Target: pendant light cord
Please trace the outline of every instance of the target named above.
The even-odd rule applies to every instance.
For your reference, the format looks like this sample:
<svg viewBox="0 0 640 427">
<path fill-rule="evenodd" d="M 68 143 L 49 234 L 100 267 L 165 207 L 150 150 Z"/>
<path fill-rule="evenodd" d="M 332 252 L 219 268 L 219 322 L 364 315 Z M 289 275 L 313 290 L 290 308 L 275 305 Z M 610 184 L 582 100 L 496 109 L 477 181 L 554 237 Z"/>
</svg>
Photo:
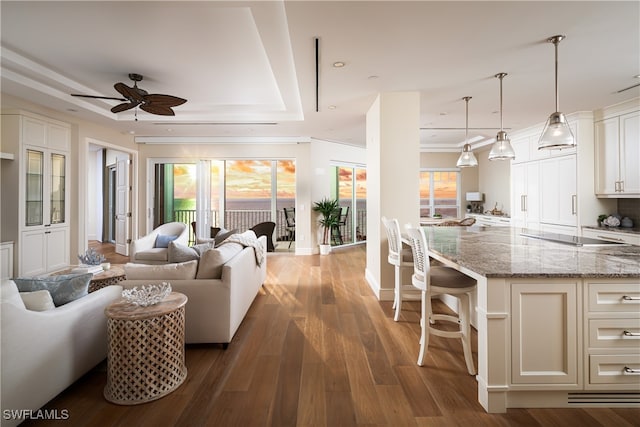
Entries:
<svg viewBox="0 0 640 427">
<path fill-rule="evenodd" d="M 500 73 L 495 75 L 496 78 L 499 78 L 500 82 L 500 130 L 502 133 L 503 129 L 503 104 L 502 85 L 502 81 L 505 76 L 507 76 L 507 73 Z"/>
<path fill-rule="evenodd" d="M 465 97 L 463 98 L 466 102 L 466 117 L 465 136 L 465 145 L 469 144 L 468 143 L 468 111 L 469 99 L 470 101 L 471 97 Z"/>
</svg>

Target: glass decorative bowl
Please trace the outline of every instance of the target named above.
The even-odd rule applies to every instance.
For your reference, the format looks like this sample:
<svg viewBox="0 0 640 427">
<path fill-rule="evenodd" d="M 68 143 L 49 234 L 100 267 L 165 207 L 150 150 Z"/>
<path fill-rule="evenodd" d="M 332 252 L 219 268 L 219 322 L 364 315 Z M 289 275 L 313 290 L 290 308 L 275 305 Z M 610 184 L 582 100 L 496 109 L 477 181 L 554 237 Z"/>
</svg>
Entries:
<svg viewBox="0 0 640 427">
<path fill-rule="evenodd" d="M 170 294 L 172 290 L 170 283 L 162 282 L 161 284 L 155 285 L 144 285 L 139 289 L 136 287 L 122 291 L 122 295 L 124 299 L 131 303 L 144 307 L 157 304 Z"/>
</svg>

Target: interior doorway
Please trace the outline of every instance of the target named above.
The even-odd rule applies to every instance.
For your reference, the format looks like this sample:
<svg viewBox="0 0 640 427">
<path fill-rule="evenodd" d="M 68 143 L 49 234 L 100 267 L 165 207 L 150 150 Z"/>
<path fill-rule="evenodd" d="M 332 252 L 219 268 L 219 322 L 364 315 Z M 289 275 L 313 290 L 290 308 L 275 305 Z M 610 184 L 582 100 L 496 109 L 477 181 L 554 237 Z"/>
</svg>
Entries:
<svg viewBox="0 0 640 427">
<path fill-rule="evenodd" d="M 115 243 L 116 223 L 116 170 L 115 165 L 106 168 L 107 178 L 107 184 L 105 194 L 109 197 L 105 197 L 103 201 L 103 208 L 106 213 L 104 222 L 105 226 L 103 232 L 103 241 L 106 242 Z"/>
</svg>

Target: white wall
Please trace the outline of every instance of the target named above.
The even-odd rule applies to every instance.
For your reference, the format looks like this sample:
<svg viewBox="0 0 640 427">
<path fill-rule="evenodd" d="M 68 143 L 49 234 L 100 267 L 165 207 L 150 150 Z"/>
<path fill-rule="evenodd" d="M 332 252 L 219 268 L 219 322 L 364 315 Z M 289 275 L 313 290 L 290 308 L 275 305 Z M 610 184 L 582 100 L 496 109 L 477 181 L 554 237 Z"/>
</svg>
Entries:
<svg viewBox="0 0 640 427">
<path fill-rule="evenodd" d="M 497 208 L 510 215 L 511 192 L 510 188 L 511 174 L 511 161 L 499 160 L 492 161 L 488 160 L 490 146 L 485 149 L 476 153 L 478 161 L 478 174 L 479 180 L 478 191 L 485 193 L 484 211 L 493 210 L 497 202 Z"/>
</svg>

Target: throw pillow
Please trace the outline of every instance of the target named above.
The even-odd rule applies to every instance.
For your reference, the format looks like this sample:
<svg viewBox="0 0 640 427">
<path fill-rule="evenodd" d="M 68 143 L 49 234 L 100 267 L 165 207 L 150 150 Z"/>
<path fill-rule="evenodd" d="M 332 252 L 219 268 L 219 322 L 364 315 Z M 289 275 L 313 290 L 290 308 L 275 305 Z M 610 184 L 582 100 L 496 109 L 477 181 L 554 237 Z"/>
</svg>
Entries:
<svg viewBox="0 0 640 427">
<path fill-rule="evenodd" d="M 154 245 L 155 248 L 168 248 L 168 244 L 172 241 L 177 239 L 178 236 L 172 235 L 164 235 L 158 234 Z"/>
<path fill-rule="evenodd" d="M 231 235 L 234 234 L 238 233 L 238 229 L 228 230 L 221 229 L 216 235 L 214 239 L 215 239 L 215 244 L 216 248 L 218 246 Z"/>
<path fill-rule="evenodd" d="M 40 291 L 26 292 L 21 292 L 20 295 L 27 309 L 33 311 L 45 311 L 50 310 L 55 308 L 55 306 L 51 294 L 46 290 L 38 290 Z"/>
<path fill-rule="evenodd" d="M 2 281 L 0 289 L 0 297 L 3 302 L 7 302 L 19 308 L 24 309 L 26 308 L 15 283 L 7 279 Z"/>
<path fill-rule="evenodd" d="M 243 246 L 238 243 L 228 243 L 215 248 L 207 250 L 201 256 L 196 277 L 196 279 L 220 279 L 222 275 L 222 271 L 223 265 L 236 255 L 242 251 Z"/>
<path fill-rule="evenodd" d="M 42 278 L 16 278 L 14 280 L 20 292 L 30 292 L 44 289 L 49 291 L 56 307 L 63 305 L 88 294 L 88 287 L 93 274 L 88 272 L 87 274 L 73 274 L 50 276 Z"/>
<path fill-rule="evenodd" d="M 200 258 L 202 255 L 206 250 L 214 248 L 214 240 L 210 238 L 210 241 L 206 242 L 200 242 L 197 244 L 191 247 L 198 255 Z"/>
<path fill-rule="evenodd" d="M 193 260 L 197 260 L 199 257 L 198 251 L 197 253 L 195 249 L 173 241 L 168 244 L 168 263 L 178 263 L 185 262 Z"/>
<path fill-rule="evenodd" d="M 195 278 L 198 266 L 198 260 L 186 261 L 188 262 L 170 264 L 154 265 L 128 263 L 124 266 L 124 270 L 127 280 L 187 280 Z"/>
</svg>

